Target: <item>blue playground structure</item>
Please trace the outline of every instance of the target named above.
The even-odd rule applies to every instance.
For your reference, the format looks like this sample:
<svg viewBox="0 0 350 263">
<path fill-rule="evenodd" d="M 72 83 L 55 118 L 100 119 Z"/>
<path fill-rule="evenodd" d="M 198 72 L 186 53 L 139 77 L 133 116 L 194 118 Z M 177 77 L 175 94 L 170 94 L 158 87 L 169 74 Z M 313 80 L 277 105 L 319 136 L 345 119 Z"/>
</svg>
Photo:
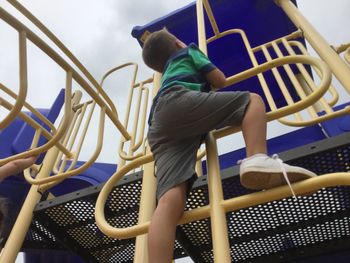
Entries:
<svg viewBox="0 0 350 263">
<path fill-rule="evenodd" d="M 350 77 L 350 43 L 337 48 L 324 44 L 318 34 L 300 13 L 294 0 L 199 0 L 132 30 L 131 35 L 142 46 L 149 33 L 165 27 L 185 43 L 195 43 L 207 49 L 208 57 L 226 74 L 228 86 L 218 92 L 242 90 L 258 93 L 264 99 L 269 121 L 298 128 L 268 140 L 269 154 L 277 153 L 286 163 L 307 168 L 318 174 L 317 178 L 293 184 L 297 199 L 292 198 L 287 186 L 260 192 L 246 189 L 240 185 L 238 160 L 245 158 L 245 148 L 237 149 L 218 156 L 221 184 L 220 188 L 212 188 L 211 159 L 199 156 L 198 178 L 187 200 L 185 216 L 178 226 L 173 259 L 189 257 L 195 262 L 331 262 L 349 262 L 350 258 Z M 25 38 L 39 47 L 67 72 L 67 87 L 62 89 L 50 109 L 36 109 L 49 121 L 45 121 L 25 105 L 0 132 L 0 165 L 6 163 L 8 158 L 35 150 L 40 154 L 35 166 L 20 175 L 9 177 L 0 183 L 0 196 L 6 198 L 8 207 L 0 242 L 0 263 L 7 263 L 20 251 L 25 252 L 25 262 L 148 262 L 143 251 L 145 242 L 141 235 L 147 233 L 148 212 L 154 210 L 155 198 L 145 187 L 153 181 L 152 158 L 144 138 L 145 122 L 149 102 L 148 87 L 157 87 L 157 73 L 149 79 L 136 82 L 136 65 L 130 93 L 129 102 L 136 97 L 137 104 L 133 123 L 129 123 L 131 102 L 123 123 L 119 120 L 117 109 L 102 89 L 104 79 L 115 71 L 134 66 L 133 62 L 125 64 L 108 71 L 99 84 L 66 47 L 27 10 L 16 1 L 8 1 L 24 14 L 70 58 L 70 62 L 80 69 L 79 73 L 22 24 L 0 7 L 0 18 L 19 32 L 26 32 Z M 119 164 L 96 162 L 102 146 L 105 118 L 109 118 L 118 132 L 122 134 Z M 85 131 L 89 129 L 98 131 L 95 151 L 87 161 L 81 161 L 79 140 L 84 143 Z M 225 137 L 240 131 L 230 128 L 212 132 L 216 140 L 230 140 Z M 213 217 L 214 206 L 222 208 L 223 229 Z M 86 115 L 98 108 L 100 115 L 99 123 L 91 123 Z M 17 102 L 12 105 L 0 96 L 0 104 L 10 112 L 15 111 Z M 305 47 L 308 42 L 321 58 L 312 58 Z M 16 225 L 29 215 L 33 217 L 27 223 L 27 230 Z M 213 191 L 221 193 L 219 203 L 213 203 Z M 9 232 L 12 231 L 24 232 L 22 241 Z M 30 116 L 41 128 L 39 129 L 23 116 Z M 330 78 L 337 78 L 340 84 L 334 88 Z M 76 90 L 69 84 L 72 80 L 81 85 Z M 54 140 L 56 142 L 45 150 L 39 150 Z M 33 211 L 24 211 L 28 203 L 33 207 Z M 90 97 L 86 101 L 80 97 L 82 92 Z M 14 101 L 19 101 L 22 94 L 18 94 Z M 2 87 L 0 91 L 6 93 L 6 87 Z M 200 21 L 201 7 L 204 15 Z M 29 201 L 33 194 L 35 201 Z M 45 177 L 39 176 L 46 171 Z"/>
</svg>

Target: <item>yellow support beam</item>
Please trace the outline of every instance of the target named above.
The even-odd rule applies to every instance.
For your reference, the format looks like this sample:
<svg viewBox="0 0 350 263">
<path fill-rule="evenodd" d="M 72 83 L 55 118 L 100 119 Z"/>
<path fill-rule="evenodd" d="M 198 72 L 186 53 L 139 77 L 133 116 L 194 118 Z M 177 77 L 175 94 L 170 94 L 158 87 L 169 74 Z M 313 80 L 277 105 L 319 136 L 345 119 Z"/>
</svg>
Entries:
<svg viewBox="0 0 350 263">
<path fill-rule="evenodd" d="M 294 4 L 289 0 L 275 0 L 278 5 L 282 8 L 287 15 L 296 26 L 302 30 L 304 36 L 310 44 L 324 61 L 326 62 L 333 72 L 336 77 L 347 91 L 350 93 L 350 69 L 323 37 L 312 25 L 302 14 Z"/>
</svg>

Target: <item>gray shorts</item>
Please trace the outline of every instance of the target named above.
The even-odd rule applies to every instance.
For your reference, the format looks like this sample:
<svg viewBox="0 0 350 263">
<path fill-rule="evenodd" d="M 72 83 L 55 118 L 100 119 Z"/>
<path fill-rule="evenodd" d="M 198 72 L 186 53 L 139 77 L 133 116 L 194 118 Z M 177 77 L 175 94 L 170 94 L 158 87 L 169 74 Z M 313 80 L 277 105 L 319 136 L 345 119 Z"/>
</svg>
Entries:
<svg viewBox="0 0 350 263">
<path fill-rule="evenodd" d="M 179 184 L 188 181 L 188 190 L 189 192 L 196 178 L 195 167 L 197 151 L 202 141 L 203 136 L 210 131 L 228 126 L 240 126 L 250 99 L 249 92 L 212 92 L 206 93 L 187 89 L 179 86 L 175 86 L 167 89 L 159 96 L 155 106 L 153 115 L 147 136 L 150 147 L 155 159 L 157 183 L 157 200 L 170 189 Z"/>
</svg>

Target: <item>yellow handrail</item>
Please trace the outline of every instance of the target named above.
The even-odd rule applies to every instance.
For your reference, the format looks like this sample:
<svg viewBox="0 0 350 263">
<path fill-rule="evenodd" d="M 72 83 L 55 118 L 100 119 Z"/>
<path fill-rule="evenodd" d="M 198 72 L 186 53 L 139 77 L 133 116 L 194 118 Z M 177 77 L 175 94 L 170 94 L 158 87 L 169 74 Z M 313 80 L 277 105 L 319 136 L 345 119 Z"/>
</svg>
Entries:
<svg viewBox="0 0 350 263">
<path fill-rule="evenodd" d="M 350 66 L 350 47 L 348 47 L 345 52 L 344 57 L 347 62 L 347 64 L 348 62 Z"/>
<path fill-rule="evenodd" d="M 22 5 L 18 1 L 14 0 L 6 0 L 11 4 L 36 26 L 54 43 L 59 47 L 59 48 L 79 69 L 87 78 L 93 85 L 106 101 L 111 108 L 113 112 L 118 113 L 113 103 L 109 97 L 100 86 L 93 76 L 90 73 L 83 65 L 69 50 L 55 35 L 32 14 Z"/>
<path fill-rule="evenodd" d="M 32 178 L 29 171 L 25 171 L 24 176 L 25 174 L 25 178 L 30 184 L 37 185 L 42 185 L 46 183 L 58 182 L 59 181 L 68 177 L 76 175 L 81 173 L 91 166 L 96 160 L 100 153 L 103 145 L 104 121 L 105 123 L 105 108 L 101 108 L 100 116 L 99 129 L 97 144 L 94 152 L 88 161 L 87 160 L 84 164 L 77 168 L 73 170 L 69 170 L 65 172 L 61 173 L 58 173 L 52 176 L 38 179 L 34 178 Z M 41 187 L 45 187 L 48 188 L 52 185 L 45 185 Z"/>
<path fill-rule="evenodd" d="M 48 119 L 32 106 L 26 102 L 24 102 L 24 106 L 31 112 L 40 120 L 46 125 L 50 128 L 51 132 L 54 133 L 57 131 L 55 127 Z M 18 97 L 11 89 L 7 88 L 4 84 L 0 83 L 0 89 L 4 91 L 6 93 L 13 98 L 17 100 L 18 98 Z M 5 127 L 1 129 L 3 129 L 6 128 L 8 124 L 10 124 L 10 122 L 5 124 Z"/>
<path fill-rule="evenodd" d="M 124 122 L 124 126 L 127 130 L 128 128 L 134 92 L 134 89 L 138 88 L 139 92 L 138 99 L 135 106 L 135 113 L 133 126 L 131 130 L 129 139 L 121 138 L 119 148 L 119 155 L 121 159 L 118 165 L 119 168 L 125 164 L 125 161 L 133 160 L 143 155 L 142 152 L 135 154 L 135 152 L 139 149 L 143 142 L 146 120 L 149 93 L 148 90 L 144 85 L 153 81 L 153 78 L 146 79 L 146 80 L 139 83 L 135 83 L 138 69 L 138 65 L 135 63 L 129 62 L 113 68 L 103 75 L 101 82 L 101 86 L 103 86 L 104 81 L 113 73 L 128 66 L 134 66 L 134 69 L 129 93 Z M 127 154 L 124 150 L 124 144 L 129 141 L 130 141 L 129 150 Z M 142 116 L 140 123 L 139 118 L 142 100 L 143 97 L 143 101 Z M 138 128 L 141 122 L 141 126 L 139 130 L 139 139 L 136 138 Z"/>
<path fill-rule="evenodd" d="M 128 139 L 131 137 L 119 120 L 117 113 L 114 109 L 114 107 L 109 104 L 107 105 L 101 97 L 100 94 L 105 94 L 103 90 L 99 85 L 95 83 L 94 87 L 99 91 L 97 93 L 80 74 L 75 70 L 55 51 L 41 39 L 23 24 L 16 19 L 2 8 L 0 6 L 0 17 L 15 29 L 20 32 L 26 32 L 26 38 L 28 39 L 39 48 L 54 61 L 63 69 L 68 72 L 71 72 L 73 78 L 96 102 L 101 108 L 106 108 L 106 113 L 113 123 L 124 137 Z"/>
<path fill-rule="evenodd" d="M 67 128 L 69 124 L 69 118 L 71 113 L 70 113 L 72 105 L 72 95 L 71 91 L 72 73 L 67 71 L 66 84 L 65 100 L 64 109 L 64 114 L 63 121 L 61 127 L 57 131 L 57 133 L 50 138 L 51 136 L 46 129 L 42 128 L 39 124 L 23 113 L 19 113 L 19 116 L 32 126 L 37 129 L 41 129 L 43 135 L 47 136 L 51 139 L 48 142 L 41 146 L 34 149 L 29 150 L 0 160 L 0 166 L 10 161 L 20 158 L 26 158 L 30 156 L 37 155 L 41 153 L 46 151 L 52 147 L 55 146 L 59 147 L 69 158 L 72 154 L 64 147 L 58 144 L 59 141 L 65 133 Z M 77 97 L 79 96 L 74 96 Z"/>
<path fill-rule="evenodd" d="M 27 93 L 27 64 L 26 41 L 26 32 L 20 30 L 19 35 L 19 60 L 20 82 L 19 93 L 16 100 L 15 104 L 8 114 L 0 123 L 0 130 L 3 129 L 9 125 L 17 116 L 21 110 L 25 102 L 26 97 Z"/>
<path fill-rule="evenodd" d="M 307 55 L 310 56 L 310 55 L 303 44 L 301 42 L 297 41 L 287 41 L 287 39 L 283 38 L 282 37 L 282 42 L 284 46 L 287 50 L 290 55 L 295 55 L 295 53 L 292 47 L 293 46 L 298 48 L 303 55 Z M 333 96 L 327 102 L 329 106 L 334 106 L 337 102 L 339 98 L 339 95 L 334 86 L 331 84 L 329 88 L 330 95 Z M 312 88 L 314 87 L 314 83 L 311 77 L 308 73 L 305 68 L 300 65 L 297 65 L 303 76 L 307 82 L 308 85 Z M 319 72 L 316 67 L 315 71 L 318 76 L 320 76 L 320 72 Z"/>
</svg>

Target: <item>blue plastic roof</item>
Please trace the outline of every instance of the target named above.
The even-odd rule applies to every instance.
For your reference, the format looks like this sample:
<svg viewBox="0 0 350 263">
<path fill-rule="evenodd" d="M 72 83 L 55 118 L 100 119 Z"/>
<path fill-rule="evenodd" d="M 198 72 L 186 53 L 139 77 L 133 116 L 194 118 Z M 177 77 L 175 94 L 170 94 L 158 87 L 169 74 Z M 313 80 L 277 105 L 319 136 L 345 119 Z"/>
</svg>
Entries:
<svg viewBox="0 0 350 263">
<path fill-rule="evenodd" d="M 273 0 L 211 0 L 210 3 L 220 31 L 222 32 L 229 29 L 239 28 L 245 31 L 252 47 L 254 47 L 286 35 L 296 30 L 296 28 L 282 10 Z M 194 2 L 180 9 L 178 9 L 143 26 L 135 26 L 132 31 L 132 36 L 137 39 L 142 47 L 140 39 L 145 31 L 152 32 L 167 27 L 170 32 L 187 44 L 193 42 L 198 43 L 196 15 L 196 6 Z M 212 42 L 208 46 L 208 57 L 228 76 L 243 71 L 251 67 L 252 65 L 239 34 L 233 34 Z M 248 90 L 263 95 L 257 78 L 252 78 L 228 88 L 226 90 Z M 277 88 L 273 93 L 278 106 L 286 105 L 284 98 Z M 207 38 L 214 35 L 208 18 L 205 14 L 205 19 Z M 272 89 L 275 84 L 271 73 L 265 73 L 264 75 L 268 83 Z M 267 62 L 260 53 L 256 55 L 259 63 Z M 293 97 L 297 98 L 296 94 L 292 94 Z"/>
</svg>

